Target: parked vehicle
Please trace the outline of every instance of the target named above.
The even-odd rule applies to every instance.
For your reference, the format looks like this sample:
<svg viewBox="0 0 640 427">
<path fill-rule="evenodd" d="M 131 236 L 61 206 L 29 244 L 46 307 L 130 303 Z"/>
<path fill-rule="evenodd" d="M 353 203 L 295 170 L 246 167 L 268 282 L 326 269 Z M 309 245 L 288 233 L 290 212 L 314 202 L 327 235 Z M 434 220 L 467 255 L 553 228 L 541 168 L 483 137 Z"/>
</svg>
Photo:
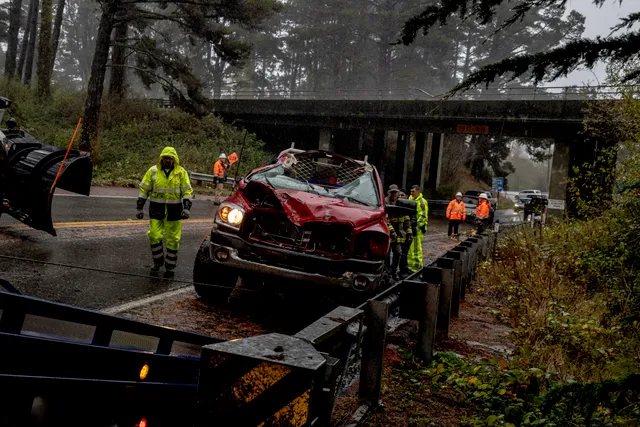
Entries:
<svg viewBox="0 0 640 427">
<path fill-rule="evenodd" d="M 532 195 L 542 196 L 542 192 L 539 190 L 521 190 L 516 197 L 516 200 L 521 199 L 530 199 Z"/>
<path fill-rule="evenodd" d="M 254 170 L 239 183 L 237 191 L 223 202 L 218 210 L 210 236 L 203 241 L 195 261 L 193 276 L 196 293 L 210 300 L 226 301 L 240 276 L 244 282 L 280 289 L 294 286 L 299 289 L 301 283 L 310 288 L 355 292 L 373 292 L 385 281 L 384 262 L 389 250 L 390 238 L 385 219 L 384 193 L 378 173 L 371 164 L 323 151 L 305 151 L 290 149 L 280 154 L 275 164 Z"/>
</svg>

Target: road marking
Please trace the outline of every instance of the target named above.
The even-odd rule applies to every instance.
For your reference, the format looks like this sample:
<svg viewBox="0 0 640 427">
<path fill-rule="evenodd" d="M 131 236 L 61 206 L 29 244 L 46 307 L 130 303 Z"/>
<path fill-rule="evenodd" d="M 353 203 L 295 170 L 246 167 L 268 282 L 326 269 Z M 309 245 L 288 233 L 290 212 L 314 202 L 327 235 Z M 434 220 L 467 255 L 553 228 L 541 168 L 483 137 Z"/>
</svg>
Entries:
<svg viewBox="0 0 640 427">
<path fill-rule="evenodd" d="M 55 229 L 68 229 L 77 228 L 100 227 L 112 227 L 135 226 L 148 226 L 148 222 L 143 220 L 135 220 L 130 219 L 126 220 L 99 221 L 73 222 L 62 222 L 54 223 L 53 225 Z M 214 218 L 202 218 L 200 219 L 194 219 L 184 220 L 188 223 L 212 223 Z M 31 230 L 31 228 L 25 225 L 19 224 L 3 226 L 2 228 L 24 230 Z"/>
<path fill-rule="evenodd" d="M 164 299 L 173 297 L 181 295 L 188 293 L 192 291 L 192 286 L 186 286 L 174 290 L 165 292 L 160 294 L 149 297 L 144 298 L 115 306 L 111 307 L 101 310 L 104 314 L 115 314 L 125 312 L 129 310 L 150 304 Z"/>
</svg>

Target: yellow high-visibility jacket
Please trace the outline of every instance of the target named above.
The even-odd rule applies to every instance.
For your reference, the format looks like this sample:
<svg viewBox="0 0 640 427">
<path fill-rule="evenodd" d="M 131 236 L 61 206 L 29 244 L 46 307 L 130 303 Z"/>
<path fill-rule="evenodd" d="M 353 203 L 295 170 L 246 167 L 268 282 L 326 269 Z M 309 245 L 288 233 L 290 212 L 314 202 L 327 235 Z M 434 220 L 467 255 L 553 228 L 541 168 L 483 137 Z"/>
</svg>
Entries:
<svg viewBox="0 0 640 427">
<path fill-rule="evenodd" d="M 193 193 L 188 173 L 185 169 L 181 167 L 176 150 L 172 147 L 165 147 L 159 157 L 157 164 L 153 166 L 147 171 L 139 185 L 140 191 L 139 198 L 145 200 L 149 199 L 150 202 L 149 213 L 150 218 L 155 219 L 173 221 L 181 220 L 181 215 L 183 208 L 183 200 L 191 200 Z M 174 158 L 174 167 L 168 174 L 162 169 L 161 162 L 161 157 L 170 156 Z"/>
</svg>

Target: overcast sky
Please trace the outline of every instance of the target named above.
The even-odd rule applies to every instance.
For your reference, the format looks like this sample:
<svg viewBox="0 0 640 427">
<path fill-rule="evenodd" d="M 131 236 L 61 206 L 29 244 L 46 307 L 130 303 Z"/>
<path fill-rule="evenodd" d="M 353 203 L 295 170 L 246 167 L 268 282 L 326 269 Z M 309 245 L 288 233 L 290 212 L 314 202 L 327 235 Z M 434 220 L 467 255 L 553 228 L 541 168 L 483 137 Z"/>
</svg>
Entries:
<svg viewBox="0 0 640 427">
<path fill-rule="evenodd" d="M 576 10 L 586 17 L 584 37 L 607 36 L 610 32 L 610 28 L 616 25 L 621 17 L 624 17 L 634 12 L 638 12 L 640 0 L 626 0 L 620 5 L 618 0 L 607 0 L 604 5 L 600 8 L 593 5 L 591 0 L 567 0 L 567 11 Z M 593 71 L 587 70 L 578 70 L 572 73 L 566 78 L 559 79 L 551 83 L 545 84 L 548 86 L 562 86 L 573 85 L 605 83 L 606 75 L 604 66 L 600 63 Z"/>
</svg>

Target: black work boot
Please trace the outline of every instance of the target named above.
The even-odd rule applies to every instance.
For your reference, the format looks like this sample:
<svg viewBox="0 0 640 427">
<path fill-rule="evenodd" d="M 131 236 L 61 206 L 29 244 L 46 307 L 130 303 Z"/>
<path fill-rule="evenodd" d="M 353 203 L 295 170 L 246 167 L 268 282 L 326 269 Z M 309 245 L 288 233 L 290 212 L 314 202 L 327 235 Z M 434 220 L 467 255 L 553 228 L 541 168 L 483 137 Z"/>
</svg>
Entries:
<svg viewBox="0 0 640 427">
<path fill-rule="evenodd" d="M 163 260 L 159 262 L 154 262 L 154 263 L 150 270 L 152 274 L 158 273 L 163 266 L 164 264 Z"/>
</svg>

